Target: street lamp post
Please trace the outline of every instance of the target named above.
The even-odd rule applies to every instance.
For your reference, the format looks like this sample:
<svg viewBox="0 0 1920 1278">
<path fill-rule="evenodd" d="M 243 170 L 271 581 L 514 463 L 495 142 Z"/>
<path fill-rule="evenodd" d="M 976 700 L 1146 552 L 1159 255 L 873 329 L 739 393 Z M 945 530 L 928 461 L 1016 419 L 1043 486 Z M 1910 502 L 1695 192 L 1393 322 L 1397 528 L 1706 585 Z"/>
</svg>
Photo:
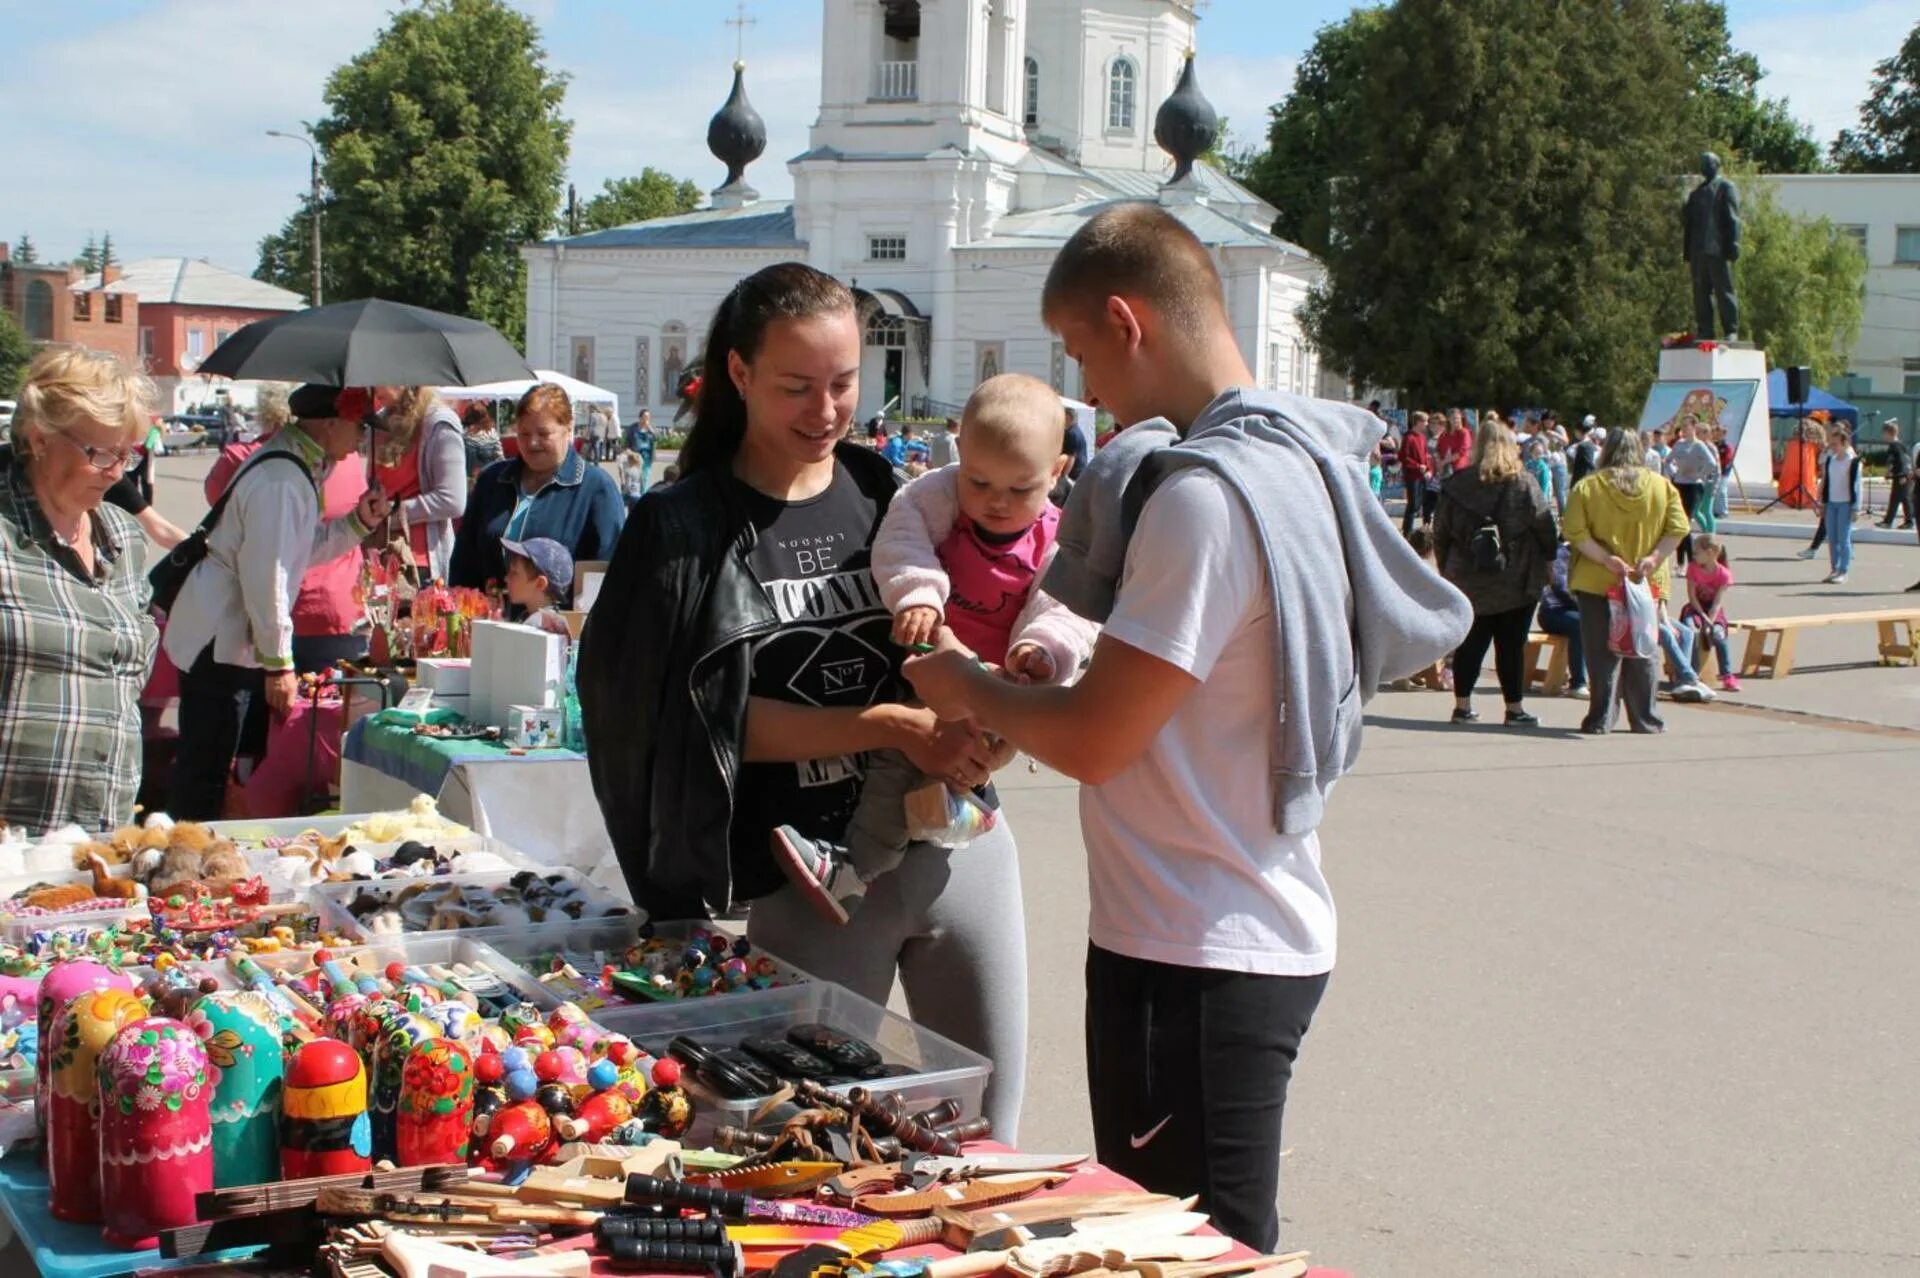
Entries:
<svg viewBox="0 0 1920 1278">
<path fill-rule="evenodd" d="M 306 145 L 310 152 L 310 194 L 309 213 L 311 237 L 311 304 L 316 307 L 322 305 L 322 249 L 321 214 L 322 184 L 317 148 L 303 124 L 303 133 L 298 135 L 276 130 L 268 130 L 266 135 L 298 141 Z"/>
</svg>

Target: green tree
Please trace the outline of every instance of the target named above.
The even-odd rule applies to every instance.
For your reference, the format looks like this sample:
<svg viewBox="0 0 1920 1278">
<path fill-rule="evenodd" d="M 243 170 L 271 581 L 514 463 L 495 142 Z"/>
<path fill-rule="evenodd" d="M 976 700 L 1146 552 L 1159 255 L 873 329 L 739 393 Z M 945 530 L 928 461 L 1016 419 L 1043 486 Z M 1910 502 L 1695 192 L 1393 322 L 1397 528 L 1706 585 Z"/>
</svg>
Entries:
<svg viewBox="0 0 1920 1278">
<path fill-rule="evenodd" d="M 18 393 L 33 355 L 32 345 L 24 332 L 9 312 L 0 308 L 0 396 L 13 397 Z"/>
<path fill-rule="evenodd" d="M 100 250 L 96 238 L 90 233 L 86 246 L 73 262 L 83 273 L 90 274 L 100 270 L 101 264 Z"/>
<path fill-rule="evenodd" d="M 1920 173 L 1920 22 L 1916 24 L 1895 55 L 1877 64 L 1869 94 L 1859 108 L 1860 127 L 1842 131 L 1831 146 L 1831 156 L 1836 167 L 1847 173 Z"/>
<path fill-rule="evenodd" d="M 1742 194 L 1743 241 L 1741 258 L 1735 265 L 1736 288 L 1742 311 L 1741 336 L 1766 350 L 1771 366 L 1811 365 L 1818 384 L 1846 371 L 1848 353 L 1860 330 L 1865 302 L 1866 261 L 1857 241 L 1826 218 L 1806 218 L 1780 206 L 1769 183 L 1754 173 L 1737 174 Z"/>
<path fill-rule="evenodd" d="M 113 248 L 113 244 L 110 232 L 104 235 L 100 246 L 99 257 L 100 266 L 120 265 L 120 261 Z"/>
<path fill-rule="evenodd" d="M 1343 142 L 1354 158 L 1333 189 L 1332 232 L 1322 257 L 1326 275 L 1310 296 L 1304 321 L 1329 363 L 1358 383 L 1403 388 L 1417 402 L 1553 406 L 1620 419 L 1637 406 L 1654 372 L 1657 336 L 1683 323 L 1686 303 L 1674 180 L 1687 149 L 1679 139 L 1690 81 L 1658 0 L 1617 0 L 1605 6 L 1522 5 L 1503 0 L 1404 0 L 1383 12 L 1368 45 L 1369 73 Z"/>
<path fill-rule="evenodd" d="M 580 232 L 584 233 L 689 212 L 697 207 L 701 198 L 700 188 L 692 181 L 674 179 L 669 173 L 647 166 L 639 176 L 605 180 L 601 191 L 580 206 Z"/>
<path fill-rule="evenodd" d="M 371 47 L 332 73 L 323 92 L 328 114 L 313 126 L 328 194 L 323 202 L 325 286 L 330 301 L 378 296 L 486 320 L 518 343 L 524 333 L 524 269 L 517 248 L 550 232 L 559 208 L 571 126 L 561 113 L 567 77 L 550 69 L 536 24 L 502 0 L 425 0 L 399 11 Z M 278 234 L 263 241 L 261 271 L 302 292 L 282 274 L 289 259 L 304 262 L 304 249 L 293 249 L 306 224 L 297 213 Z"/>
<path fill-rule="evenodd" d="M 1824 167 L 1820 147 L 1807 126 L 1793 118 L 1785 101 L 1761 96 L 1758 86 L 1766 72 L 1753 54 L 1733 48 L 1725 5 L 1718 0 L 1665 0 L 1666 17 L 1695 84 L 1689 96 L 1689 114 L 1697 149 L 1714 149 L 1730 160 L 1737 158 L 1763 172 L 1800 173 L 1819 171 Z"/>
<path fill-rule="evenodd" d="M 262 238 L 258 251 L 258 261 L 252 277 L 309 298 L 312 291 L 310 213 L 303 207 L 289 218 L 282 228 Z M 335 268 L 338 260 L 323 244 L 322 285 L 326 297 L 335 300 L 352 300 L 342 298 Z"/>
<path fill-rule="evenodd" d="M 1355 116 L 1375 72 L 1368 44 L 1385 20 L 1385 9 L 1364 8 L 1355 10 L 1343 21 L 1321 27 L 1297 68 L 1291 92 L 1282 103 L 1270 108 L 1266 148 L 1241 158 L 1233 174 L 1280 211 L 1272 232 L 1318 255 L 1325 251 L 1329 239 L 1331 192 L 1338 176 L 1349 171 L 1353 160 L 1351 134 Z"/>
<path fill-rule="evenodd" d="M 12 254 L 13 260 L 17 263 L 25 265 L 35 264 L 39 261 L 38 252 L 29 235 L 23 232 L 15 244 Z"/>
</svg>

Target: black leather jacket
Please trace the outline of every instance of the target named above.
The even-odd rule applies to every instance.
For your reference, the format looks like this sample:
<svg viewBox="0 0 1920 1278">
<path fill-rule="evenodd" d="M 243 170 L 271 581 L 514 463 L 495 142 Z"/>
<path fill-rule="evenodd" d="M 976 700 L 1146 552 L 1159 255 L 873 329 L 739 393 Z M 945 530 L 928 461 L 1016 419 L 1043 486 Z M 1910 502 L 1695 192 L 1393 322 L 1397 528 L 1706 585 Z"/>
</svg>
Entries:
<svg viewBox="0 0 1920 1278">
<path fill-rule="evenodd" d="M 732 893 L 729 834 L 740 767 L 750 678 L 751 640 L 778 627 L 777 613 L 746 561 L 756 536 L 729 471 L 716 466 L 644 498 L 629 516 L 581 640 L 577 677 L 592 783 L 611 839 L 635 901 L 654 919 L 695 918 L 726 908 Z M 836 457 L 855 476 L 900 481 L 889 462 L 869 448 L 842 443 Z"/>
</svg>

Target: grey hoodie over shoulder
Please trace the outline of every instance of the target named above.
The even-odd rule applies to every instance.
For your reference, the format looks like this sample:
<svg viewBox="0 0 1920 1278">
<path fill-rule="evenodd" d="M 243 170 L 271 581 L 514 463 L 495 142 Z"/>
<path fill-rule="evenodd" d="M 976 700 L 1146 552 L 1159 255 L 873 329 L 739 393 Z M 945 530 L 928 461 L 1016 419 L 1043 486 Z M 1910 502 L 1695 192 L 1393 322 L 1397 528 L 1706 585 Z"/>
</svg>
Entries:
<svg viewBox="0 0 1920 1278">
<path fill-rule="evenodd" d="M 1180 468 L 1201 467 L 1212 471 L 1241 499 L 1257 531 L 1271 597 L 1277 694 L 1271 751 L 1275 829 L 1291 835 L 1311 831 L 1322 821 L 1326 796 L 1358 758 L 1364 705 L 1382 683 L 1423 669 L 1456 647 L 1472 623 L 1469 602 L 1411 550 L 1368 487 L 1368 457 L 1385 424 L 1359 407 L 1275 392 L 1234 389 L 1213 400 L 1182 438 L 1166 436 L 1164 423 L 1144 423 L 1123 433 L 1116 443 L 1141 430 L 1132 449 L 1102 470 L 1105 449 L 1077 484 L 1061 522 L 1060 549 L 1043 587 L 1075 610 L 1102 597 L 1094 580 L 1110 567 L 1117 582 L 1119 564 L 1111 560 L 1157 483 Z M 1100 548 L 1101 563 L 1071 551 L 1076 543 Z M 1109 584 L 1096 620 L 1104 620 L 1114 597 Z"/>
</svg>

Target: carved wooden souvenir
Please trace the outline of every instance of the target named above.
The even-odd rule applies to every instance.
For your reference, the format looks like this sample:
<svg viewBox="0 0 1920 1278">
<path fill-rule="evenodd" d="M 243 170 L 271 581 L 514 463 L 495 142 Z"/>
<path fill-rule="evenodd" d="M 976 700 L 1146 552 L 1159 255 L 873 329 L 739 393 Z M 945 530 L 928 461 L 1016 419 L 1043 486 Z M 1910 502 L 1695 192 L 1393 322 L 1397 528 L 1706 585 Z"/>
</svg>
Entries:
<svg viewBox="0 0 1920 1278">
<path fill-rule="evenodd" d="M 215 1180 L 217 1188 L 266 1183 L 278 1178 L 280 1171 L 278 1120 L 285 1062 L 277 1014 L 265 996 L 255 991 L 210 993 L 195 1002 L 185 1021 L 201 1039 L 209 1060 L 209 1076 L 214 1092 L 211 1110 Z"/>
<path fill-rule="evenodd" d="M 38 1043 L 42 1045 L 37 1059 L 35 1072 L 36 1130 L 41 1139 L 42 1151 L 46 1150 L 48 1106 L 49 1067 L 54 1019 L 69 1001 L 85 992 L 110 989 L 133 991 L 136 985 L 130 976 L 92 960 L 74 959 L 54 963 L 46 972 L 39 985 L 37 1004 Z"/>
<path fill-rule="evenodd" d="M 358 1054 L 348 1045 L 330 1038 L 302 1043 L 288 1058 L 281 1108 L 280 1139 L 282 1177 L 289 1180 L 364 1171 L 371 1167 L 371 1133 L 368 1115 L 366 1073 Z"/>
<path fill-rule="evenodd" d="M 444 1039 L 422 1043 L 405 1060 L 396 1118 L 396 1162 L 401 1167 L 465 1162 L 469 1156 L 476 1083 L 470 1055 L 459 1043 Z"/>
<path fill-rule="evenodd" d="M 195 1196 L 214 1187 L 208 1059 L 195 1031 L 180 1021 L 150 1017 L 121 1029 L 103 1054 L 99 1062 L 100 1154 L 104 1238 L 112 1245 L 137 1249 L 155 1246 L 158 1232 L 196 1222 Z"/>
<path fill-rule="evenodd" d="M 146 1002 L 128 989 L 90 989 L 68 1000 L 54 1027 L 52 1040 L 44 1040 L 39 1061 L 50 1070 L 47 1109 L 47 1139 L 50 1212 L 58 1220 L 94 1224 L 101 1219 L 100 1148 L 95 1108 L 97 1070 L 99 1058 L 121 1029 L 147 1017 Z"/>
<path fill-rule="evenodd" d="M 440 1030 L 432 1021 L 417 1013 L 403 1011 L 387 1018 L 380 1034 L 370 1042 L 372 1062 L 369 1078 L 368 1108 L 371 1117 L 374 1158 L 393 1159 L 396 1154 L 397 1113 L 405 1065 L 413 1050 L 421 1044 L 441 1039 Z"/>
</svg>

